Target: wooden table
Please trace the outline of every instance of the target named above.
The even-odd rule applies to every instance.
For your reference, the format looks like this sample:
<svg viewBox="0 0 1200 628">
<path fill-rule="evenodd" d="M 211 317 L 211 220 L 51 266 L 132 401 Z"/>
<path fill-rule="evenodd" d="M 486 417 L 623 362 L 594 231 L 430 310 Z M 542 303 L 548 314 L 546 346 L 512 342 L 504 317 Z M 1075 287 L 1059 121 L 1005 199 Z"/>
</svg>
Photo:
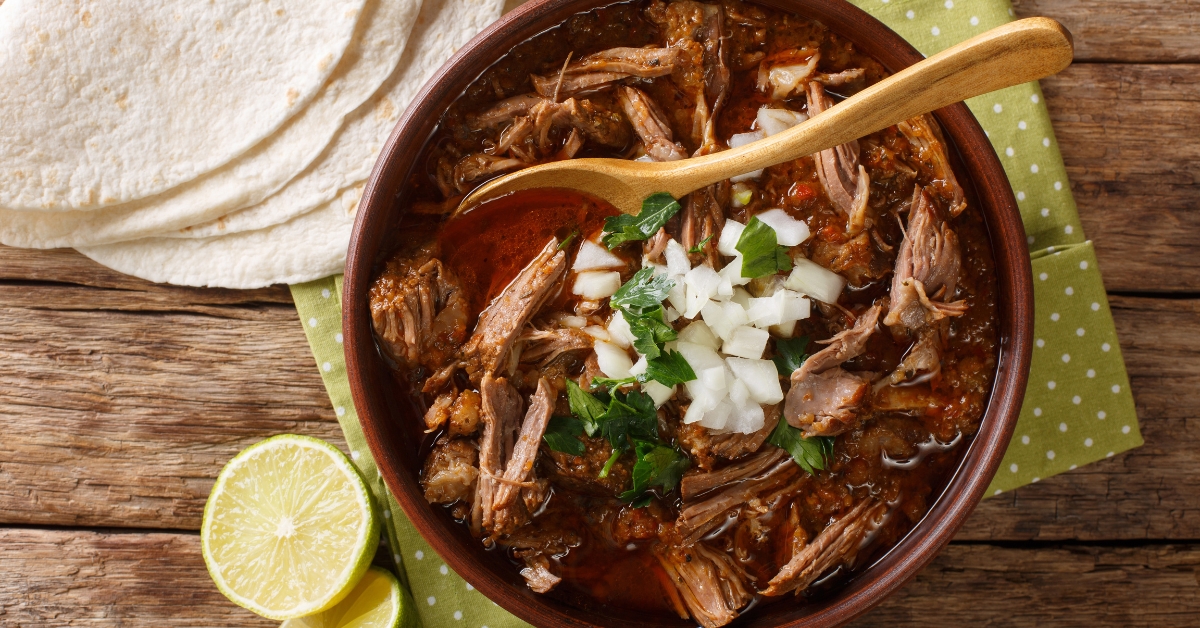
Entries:
<svg viewBox="0 0 1200 628">
<path fill-rule="evenodd" d="M 108 271 L 69 251 L 0 250 L 0 626 L 275 626 L 226 601 L 213 587 L 201 561 L 197 531 L 205 498 L 220 467 L 241 448 L 270 435 L 292 431 L 342 443 L 340 432 L 285 287 L 254 291 L 196 290 L 153 285 Z M 1008 625 L 1200 625 L 1200 6 L 1185 0 L 1020 0 L 1018 14 L 1058 17 L 1076 36 L 1077 64 L 1043 84 L 1086 231 L 1095 242 L 1130 375 L 1146 445 L 1125 454 L 985 501 L 951 545 L 916 580 L 859 623 L 879 626 Z"/>
</svg>

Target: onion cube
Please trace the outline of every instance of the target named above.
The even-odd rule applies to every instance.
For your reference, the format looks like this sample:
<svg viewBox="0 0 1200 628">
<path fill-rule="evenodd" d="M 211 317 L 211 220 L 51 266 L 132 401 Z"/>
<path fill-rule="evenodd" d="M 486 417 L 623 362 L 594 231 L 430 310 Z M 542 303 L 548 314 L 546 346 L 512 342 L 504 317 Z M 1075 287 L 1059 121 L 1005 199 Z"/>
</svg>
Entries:
<svg viewBox="0 0 1200 628">
<path fill-rule="evenodd" d="M 699 422 L 701 426 L 714 430 L 721 430 L 726 427 L 728 420 L 734 409 L 734 405 L 727 400 L 722 400 L 716 407 L 704 413 L 703 417 Z"/>
<path fill-rule="evenodd" d="M 761 429 L 765 422 L 765 414 L 761 405 L 752 401 L 742 404 L 734 404 L 734 409 L 726 423 L 725 429 L 734 432 L 745 434 L 751 434 Z"/>
<path fill-rule="evenodd" d="M 579 295 L 590 300 L 597 300 L 612 296 L 619 288 L 621 284 L 621 276 L 619 272 L 611 271 L 586 271 L 578 274 L 572 289 L 573 294 Z"/>
<path fill-rule="evenodd" d="M 731 325 L 736 328 L 736 327 L 749 324 L 750 320 L 744 307 L 737 302 L 729 301 L 721 304 L 725 314 Z"/>
<path fill-rule="evenodd" d="M 642 391 L 650 396 L 654 401 L 656 407 L 660 407 L 673 396 L 675 392 L 675 388 L 666 386 L 654 380 L 649 380 L 641 385 Z"/>
<path fill-rule="evenodd" d="M 775 230 L 778 244 L 782 246 L 795 246 L 805 241 L 811 235 L 807 224 L 790 216 L 782 209 L 775 208 L 754 216 Z"/>
<path fill-rule="evenodd" d="M 726 220 L 725 224 L 718 239 L 718 251 L 723 255 L 731 257 L 741 255 L 736 249 L 736 246 L 745 228 L 745 225 L 733 220 Z"/>
<path fill-rule="evenodd" d="M 590 325 L 583 328 L 582 331 L 597 340 L 607 342 L 613 342 L 613 338 L 606 328 L 598 325 Z"/>
<path fill-rule="evenodd" d="M 770 332 L 781 338 L 791 338 L 794 334 L 797 321 L 792 320 L 785 323 L 774 325 L 769 328 Z"/>
<path fill-rule="evenodd" d="M 769 136 L 786 130 L 808 119 L 806 114 L 783 109 L 778 109 L 763 107 L 758 110 L 756 117 L 757 126 Z M 807 68 L 810 73 L 813 66 L 782 66 L 786 67 Z M 771 70 L 773 74 L 781 66 L 777 66 Z"/>
<path fill-rule="evenodd" d="M 678 333 L 677 340 L 682 343 L 690 343 L 707 347 L 714 351 L 718 350 L 721 345 L 721 340 L 716 336 L 705 322 L 700 319 L 691 323 Z"/>
<path fill-rule="evenodd" d="M 630 370 L 634 364 L 625 350 L 612 343 L 597 341 L 594 346 L 599 368 L 607 377 L 617 379 L 632 377 Z"/>
<path fill-rule="evenodd" d="M 715 349 L 699 344 L 689 342 L 679 341 L 676 345 L 676 349 L 684 358 L 698 375 L 701 371 L 714 368 L 724 368 L 724 362 Z"/>
<path fill-rule="evenodd" d="M 701 313 L 704 321 L 713 333 L 723 340 L 727 339 L 735 325 L 731 322 L 726 314 L 724 309 L 720 303 L 709 301 L 704 304 Z"/>
<path fill-rule="evenodd" d="M 601 269 L 621 268 L 627 265 L 625 261 L 610 252 L 600 245 L 590 240 L 584 240 L 577 253 L 571 270 L 578 272 Z"/>
<path fill-rule="evenodd" d="M 785 304 L 783 291 L 778 291 L 770 297 L 751 298 L 746 309 L 749 320 L 754 326 L 764 329 L 772 325 L 780 324 L 783 319 Z"/>
<path fill-rule="evenodd" d="M 810 260 L 800 257 L 792 259 L 794 267 L 785 284 L 786 288 L 802 293 L 826 303 L 836 303 L 845 285 L 845 280 L 839 275 Z"/>
<path fill-rule="evenodd" d="M 794 291 L 785 289 L 776 294 L 782 293 L 783 297 L 783 312 L 780 324 L 791 321 L 803 320 L 809 317 L 811 313 L 811 305 L 809 299 Z"/>
<path fill-rule="evenodd" d="M 740 253 L 735 256 L 733 260 L 726 264 L 719 273 L 720 276 L 734 286 L 740 286 L 745 285 L 751 282 L 752 278 L 742 277 L 742 257 Z"/>
<path fill-rule="evenodd" d="M 739 379 L 735 378 L 728 389 L 728 399 L 736 406 L 745 404 L 750 398 L 750 393 L 745 383 Z"/>
<path fill-rule="evenodd" d="M 749 397 L 757 403 L 764 404 L 773 404 L 778 403 L 784 399 L 776 366 L 773 361 L 760 359 L 748 359 L 737 357 L 728 357 L 726 363 L 738 381 L 743 383 L 748 390 Z"/>
<path fill-rule="evenodd" d="M 733 329 L 729 337 L 725 341 L 721 351 L 728 355 L 752 359 L 761 358 L 770 335 L 767 331 L 748 326 L 740 326 Z"/>
<path fill-rule="evenodd" d="M 645 373 L 648 367 L 648 362 L 646 356 L 640 355 L 638 360 L 629 370 L 630 375 L 635 376 L 639 376 Z"/>
<path fill-rule="evenodd" d="M 691 268 L 687 251 L 677 240 L 669 239 L 663 254 L 667 264 L 667 274 L 673 278 L 685 275 Z"/>
<path fill-rule="evenodd" d="M 622 312 L 618 310 L 614 314 L 610 320 L 607 329 L 610 337 L 610 341 L 623 349 L 628 349 L 632 344 L 635 338 L 628 323 L 625 319 Z"/>
</svg>

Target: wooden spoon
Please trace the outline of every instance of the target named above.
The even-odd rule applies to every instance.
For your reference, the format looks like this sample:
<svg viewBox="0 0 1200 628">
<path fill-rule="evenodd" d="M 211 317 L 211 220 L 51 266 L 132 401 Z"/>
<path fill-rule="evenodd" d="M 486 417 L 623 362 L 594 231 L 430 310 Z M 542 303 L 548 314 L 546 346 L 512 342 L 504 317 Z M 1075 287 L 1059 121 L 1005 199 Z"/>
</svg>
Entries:
<svg viewBox="0 0 1200 628">
<path fill-rule="evenodd" d="M 1046 18 L 1027 18 L 997 27 L 924 60 L 869 87 L 795 127 L 741 147 L 695 158 L 659 163 L 603 158 L 571 159 L 534 166 L 500 177 L 477 188 L 460 203 L 455 215 L 486 200 L 515 191 L 532 188 L 571 188 L 604 199 L 623 212 L 637 215 L 645 198 L 656 192 L 669 192 L 675 199 L 713 183 L 824 150 L 864 136 L 913 117 L 981 94 L 1053 75 L 1070 65 L 1073 55 L 1072 35 L 1057 21 Z"/>
</svg>

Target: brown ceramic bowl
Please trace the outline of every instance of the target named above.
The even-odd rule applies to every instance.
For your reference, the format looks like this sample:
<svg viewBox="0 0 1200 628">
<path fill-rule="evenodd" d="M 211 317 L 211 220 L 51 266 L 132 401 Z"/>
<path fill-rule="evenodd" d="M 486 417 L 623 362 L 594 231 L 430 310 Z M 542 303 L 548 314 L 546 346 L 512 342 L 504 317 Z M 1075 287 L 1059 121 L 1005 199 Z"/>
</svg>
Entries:
<svg viewBox="0 0 1200 628">
<path fill-rule="evenodd" d="M 447 563 L 486 596 L 519 617 L 537 626 L 695 626 L 679 620 L 658 624 L 612 611 L 582 610 L 529 590 L 515 568 L 498 552 L 488 552 L 441 508 L 427 505 L 418 483 L 418 413 L 411 403 L 397 397 L 373 339 L 367 295 L 375 263 L 389 252 L 404 201 L 403 188 L 418 155 L 447 107 L 480 73 L 518 43 L 563 22 L 568 16 L 610 4 L 613 0 L 534 0 L 514 10 L 462 48 L 421 91 L 394 130 L 376 164 L 361 201 L 349 250 L 344 289 L 344 333 L 347 364 L 354 402 L 372 452 L 391 491 L 421 534 Z M 1032 339 L 1033 304 L 1031 270 L 1024 231 L 1010 185 L 984 132 L 965 105 L 960 103 L 935 112 L 957 154 L 960 179 L 982 208 L 994 252 L 998 279 L 1000 357 L 995 381 L 980 430 L 961 458 L 959 466 L 924 519 L 898 544 L 827 599 L 806 605 L 778 603 L 763 607 L 734 623 L 740 627 L 823 626 L 845 622 L 863 613 L 911 580 L 953 536 L 982 497 L 1000 462 L 1015 425 L 1027 381 Z M 842 0 L 758 0 L 765 4 L 818 20 L 851 41 L 894 73 L 922 59 L 921 55 L 888 27 Z"/>
</svg>

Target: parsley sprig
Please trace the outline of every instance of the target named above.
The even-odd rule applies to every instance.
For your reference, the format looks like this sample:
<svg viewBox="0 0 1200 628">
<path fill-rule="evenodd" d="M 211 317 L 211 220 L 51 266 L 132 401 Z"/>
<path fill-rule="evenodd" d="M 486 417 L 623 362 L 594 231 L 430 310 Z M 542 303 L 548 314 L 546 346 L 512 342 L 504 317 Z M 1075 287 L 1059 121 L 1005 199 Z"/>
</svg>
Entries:
<svg viewBox="0 0 1200 628">
<path fill-rule="evenodd" d="M 603 243 L 611 250 L 627 242 L 645 240 L 651 237 L 672 217 L 680 210 L 680 205 L 669 193 L 661 192 L 650 196 L 643 201 L 641 212 L 635 216 L 624 214 L 610 217 L 605 220 Z"/>
<path fill-rule="evenodd" d="M 741 273 L 742 277 L 754 278 L 792 270 L 792 262 L 788 252 L 788 247 L 778 245 L 776 230 L 754 216 L 747 224 L 734 248 L 743 255 Z"/>
<path fill-rule="evenodd" d="M 797 464 L 810 474 L 815 474 L 815 470 L 823 470 L 827 468 L 833 455 L 834 438 L 819 436 L 808 438 L 804 437 L 801 430 L 790 425 L 786 419 L 781 418 L 776 428 L 768 438 L 767 442 L 786 450 L 792 457 Z"/>
<path fill-rule="evenodd" d="M 799 369 L 808 356 L 806 350 L 809 340 L 808 336 L 802 336 L 797 338 L 783 339 L 775 339 L 775 350 L 777 354 L 772 359 L 776 366 L 780 376 L 790 377 L 795 370 Z"/>
</svg>

